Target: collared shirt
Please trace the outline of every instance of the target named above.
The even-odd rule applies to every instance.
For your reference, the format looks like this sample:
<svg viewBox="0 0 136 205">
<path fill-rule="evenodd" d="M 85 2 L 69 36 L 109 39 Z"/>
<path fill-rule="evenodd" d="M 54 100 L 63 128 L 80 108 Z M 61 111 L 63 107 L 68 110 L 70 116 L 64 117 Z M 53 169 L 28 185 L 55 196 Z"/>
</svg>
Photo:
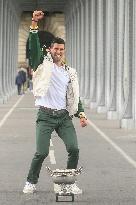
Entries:
<svg viewBox="0 0 136 205">
<path fill-rule="evenodd" d="M 66 109 L 66 94 L 68 83 L 70 80 L 69 76 L 67 72 L 64 68 L 65 67 L 58 67 L 55 63 L 53 68 L 52 66 L 52 72 L 51 76 L 50 85 L 46 95 L 45 96 L 36 98 L 35 105 L 37 106 L 41 106 L 48 107 L 48 108 L 60 110 L 61 109 Z"/>
</svg>

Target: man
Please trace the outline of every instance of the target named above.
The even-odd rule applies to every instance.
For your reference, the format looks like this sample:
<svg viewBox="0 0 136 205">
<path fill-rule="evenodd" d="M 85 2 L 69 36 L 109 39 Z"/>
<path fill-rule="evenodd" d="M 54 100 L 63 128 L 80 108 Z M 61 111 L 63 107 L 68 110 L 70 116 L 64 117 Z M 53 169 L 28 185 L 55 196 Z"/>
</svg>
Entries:
<svg viewBox="0 0 136 205">
<path fill-rule="evenodd" d="M 39 107 L 36 123 L 36 152 L 32 161 L 30 169 L 28 175 L 26 184 L 23 190 L 24 193 L 33 193 L 36 189 L 36 185 L 38 181 L 39 176 L 43 161 L 48 156 L 51 136 L 51 133 L 55 130 L 60 138 L 62 139 L 66 147 L 68 154 L 67 169 L 76 169 L 78 164 L 79 152 L 76 133 L 72 121 L 72 116 L 77 115 L 80 119 L 80 123 L 83 128 L 87 125 L 87 121 L 82 104 L 79 97 L 79 88 L 77 79 L 77 75 L 75 69 L 69 67 L 63 64 L 63 61 L 65 49 L 65 43 L 63 39 L 59 38 L 54 38 L 49 49 L 49 53 L 44 58 L 41 51 L 40 46 L 38 35 L 38 28 L 37 24 L 39 20 L 43 18 L 44 15 L 42 11 L 34 11 L 33 13 L 32 24 L 30 28 L 29 44 L 30 48 L 30 65 L 33 69 L 33 92 L 36 100 L 35 105 Z M 71 188 L 73 193 L 76 194 L 81 193 L 82 190 L 79 189 L 75 183 Z"/>
</svg>

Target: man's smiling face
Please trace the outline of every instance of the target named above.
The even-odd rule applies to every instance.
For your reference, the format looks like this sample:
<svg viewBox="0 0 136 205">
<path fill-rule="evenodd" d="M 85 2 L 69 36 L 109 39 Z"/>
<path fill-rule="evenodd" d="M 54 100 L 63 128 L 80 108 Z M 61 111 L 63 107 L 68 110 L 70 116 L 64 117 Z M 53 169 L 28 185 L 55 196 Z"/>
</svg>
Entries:
<svg viewBox="0 0 136 205">
<path fill-rule="evenodd" d="M 58 63 L 61 62 L 64 56 L 65 50 L 65 45 L 63 44 L 54 43 L 50 48 L 50 52 L 53 59 L 54 63 Z"/>
</svg>

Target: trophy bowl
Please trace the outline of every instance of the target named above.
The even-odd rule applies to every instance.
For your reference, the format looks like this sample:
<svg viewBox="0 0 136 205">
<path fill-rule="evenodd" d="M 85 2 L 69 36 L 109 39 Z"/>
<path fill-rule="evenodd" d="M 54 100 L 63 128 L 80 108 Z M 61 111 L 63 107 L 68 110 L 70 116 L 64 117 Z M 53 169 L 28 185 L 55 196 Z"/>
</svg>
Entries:
<svg viewBox="0 0 136 205">
<path fill-rule="evenodd" d="M 56 175 L 52 176 L 53 183 L 60 184 L 71 184 L 75 183 L 76 179 L 76 176 L 67 176 L 69 175 L 65 176 L 63 174 L 60 176 Z"/>
<path fill-rule="evenodd" d="M 48 167 L 46 167 L 48 172 L 51 176 L 54 183 L 59 184 L 71 184 L 75 183 L 75 182 L 77 179 L 76 175 L 77 177 L 77 175 L 81 174 L 82 170 L 82 167 L 81 167 L 78 169 L 60 169 L 52 170 Z"/>
</svg>

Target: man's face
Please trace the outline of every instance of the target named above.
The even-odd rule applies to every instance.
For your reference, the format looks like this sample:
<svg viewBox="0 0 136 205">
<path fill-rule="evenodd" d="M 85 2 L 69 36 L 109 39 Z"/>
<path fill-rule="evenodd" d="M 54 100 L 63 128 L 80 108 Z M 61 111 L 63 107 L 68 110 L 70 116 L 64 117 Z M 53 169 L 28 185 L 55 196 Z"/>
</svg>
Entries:
<svg viewBox="0 0 136 205">
<path fill-rule="evenodd" d="M 65 51 L 65 47 L 64 44 L 61 44 L 55 43 L 51 46 L 50 51 L 51 55 L 55 63 L 60 62 L 61 62 L 64 56 Z"/>
</svg>

